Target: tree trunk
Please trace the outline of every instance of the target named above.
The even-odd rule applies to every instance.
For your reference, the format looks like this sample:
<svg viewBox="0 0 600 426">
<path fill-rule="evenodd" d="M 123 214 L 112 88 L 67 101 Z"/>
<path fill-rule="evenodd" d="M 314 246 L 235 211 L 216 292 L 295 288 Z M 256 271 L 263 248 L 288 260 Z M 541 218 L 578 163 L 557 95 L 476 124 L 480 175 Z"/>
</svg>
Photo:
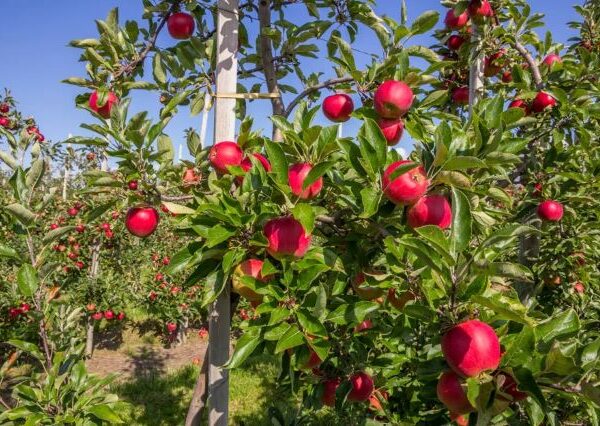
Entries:
<svg viewBox="0 0 600 426">
<path fill-rule="evenodd" d="M 208 383 L 207 379 L 208 363 L 208 348 L 207 348 L 204 355 L 201 366 L 201 369 L 194 387 L 192 398 L 188 410 L 185 423 L 185 426 L 199 426 L 201 423 L 203 410 L 206 404 L 208 393 Z"/>
<path fill-rule="evenodd" d="M 100 246 L 101 242 L 98 240 L 93 243 L 92 249 L 92 254 L 90 268 L 89 272 L 89 276 L 91 280 L 91 285 L 94 285 L 99 272 L 99 266 Z M 93 354 L 94 346 L 94 324 L 92 320 L 88 317 L 87 326 L 86 341 L 85 350 L 85 354 L 86 358 L 91 358 Z"/>
</svg>

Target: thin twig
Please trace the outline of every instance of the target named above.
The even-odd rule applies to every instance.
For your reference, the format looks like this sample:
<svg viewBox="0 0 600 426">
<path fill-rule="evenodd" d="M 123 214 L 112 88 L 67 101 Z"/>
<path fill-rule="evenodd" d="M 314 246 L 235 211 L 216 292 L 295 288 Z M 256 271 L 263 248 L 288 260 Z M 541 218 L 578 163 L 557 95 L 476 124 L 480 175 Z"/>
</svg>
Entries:
<svg viewBox="0 0 600 426">
<path fill-rule="evenodd" d="M 531 69 L 535 85 L 538 90 L 542 89 L 544 85 L 539 68 L 536 62 L 533 58 L 530 53 L 522 44 L 515 40 L 514 45 L 516 49 L 526 61 Z"/>
<path fill-rule="evenodd" d="M 346 77 L 336 78 L 330 79 L 316 85 L 308 87 L 295 97 L 288 106 L 283 115 L 286 118 L 290 115 L 293 110 L 304 98 L 312 93 L 321 89 L 339 84 L 346 83 L 354 81 L 353 77 L 348 76 Z"/>
</svg>

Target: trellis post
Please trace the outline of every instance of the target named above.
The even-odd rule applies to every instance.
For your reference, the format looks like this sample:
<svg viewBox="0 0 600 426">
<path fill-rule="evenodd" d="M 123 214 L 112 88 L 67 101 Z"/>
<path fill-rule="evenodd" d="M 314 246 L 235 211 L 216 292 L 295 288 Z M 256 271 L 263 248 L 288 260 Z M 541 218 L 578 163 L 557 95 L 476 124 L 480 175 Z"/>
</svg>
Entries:
<svg viewBox="0 0 600 426">
<path fill-rule="evenodd" d="M 236 93 L 238 65 L 237 59 L 239 19 L 238 8 L 238 0 L 219 0 L 217 4 L 217 23 L 216 44 L 217 54 L 216 77 L 216 94 L 214 116 L 214 143 L 226 140 L 235 140 L 235 112 L 236 102 L 235 98 L 219 97 L 218 93 Z M 230 290 L 228 284 L 224 289 L 212 306 L 209 319 L 208 376 L 208 404 L 209 408 L 208 423 L 212 426 L 227 426 L 228 422 L 229 377 L 228 372 L 223 366 L 228 360 L 230 343 Z"/>
</svg>

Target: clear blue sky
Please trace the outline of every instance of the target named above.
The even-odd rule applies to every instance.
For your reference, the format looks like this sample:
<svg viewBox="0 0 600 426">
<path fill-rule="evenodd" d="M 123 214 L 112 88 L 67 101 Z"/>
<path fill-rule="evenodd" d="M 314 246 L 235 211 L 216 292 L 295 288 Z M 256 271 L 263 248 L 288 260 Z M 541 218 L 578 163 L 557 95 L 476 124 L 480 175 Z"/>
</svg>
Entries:
<svg viewBox="0 0 600 426">
<path fill-rule="evenodd" d="M 66 46 L 71 39 L 97 37 L 94 19 L 104 19 L 112 7 L 119 7 L 121 21 L 139 18 L 142 8 L 139 0 L 2 0 L 0 19 L 0 43 L 3 59 L 0 65 L 0 88 L 10 88 L 24 114 L 35 116 L 43 133 L 50 139 L 55 141 L 64 139 L 69 133 L 84 134 L 79 128 L 79 123 L 93 121 L 89 114 L 74 108 L 74 96 L 82 92 L 81 88 L 60 83 L 62 78 L 84 75 L 83 64 L 78 62 L 79 50 Z M 574 34 L 564 23 L 577 19 L 572 4 L 582 4 L 584 0 L 530 0 L 532 10 L 546 14 L 547 27 L 552 31 L 555 41 L 565 41 Z M 183 129 L 190 127 L 199 127 L 200 117 L 191 117 L 184 107 L 176 119 L 172 121 L 167 130 L 176 145 L 183 141 Z M 151 95 L 141 91 L 133 91 L 133 109 L 138 110 L 149 110 L 155 115 L 159 108 L 156 94 Z M 442 10 L 438 0 L 406 0 L 409 14 L 409 22 L 425 10 L 433 9 Z M 270 106 L 268 100 L 252 103 L 248 113 L 256 117 L 255 126 L 266 128 L 265 117 L 269 114 Z M 400 13 L 400 0 L 378 0 L 377 10 L 397 19 Z M 363 50 L 369 50 L 369 39 L 359 41 L 354 47 Z M 165 46 L 172 42 L 168 37 L 160 37 L 158 45 Z M 422 37 L 413 42 L 429 45 L 432 41 Z M 405 138 L 401 145 L 407 149 L 411 142 Z M 351 124 L 347 131 L 352 131 L 355 124 Z M 210 141 L 211 130 L 210 126 L 208 136 Z"/>
</svg>

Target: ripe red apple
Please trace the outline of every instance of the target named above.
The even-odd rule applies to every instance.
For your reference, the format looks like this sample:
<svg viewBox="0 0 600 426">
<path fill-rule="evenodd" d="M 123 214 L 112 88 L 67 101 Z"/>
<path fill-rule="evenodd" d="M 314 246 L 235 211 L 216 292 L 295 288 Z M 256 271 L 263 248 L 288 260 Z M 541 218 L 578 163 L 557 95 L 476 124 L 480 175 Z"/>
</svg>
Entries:
<svg viewBox="0 0 600 426">
<path fill-rule="evenodd" d="M 302 199 L 310 199 L 316 197 L 323 187 L 323 178 L 320 177 L 303 190 L 303 184 L 307 176 L 312 169 L 312 165 L 307 163 L 298 163 L 290 166 L 288 173 L 288 180 L 292 193 Z"/>
<path fill-rule="evenodd" d="M 153 207 L 147 206 L 140 206 L 138 207 L 133 207 L 128 210 L 125 220 L 125 225 L 129 232 L 134 235 L 140 237 L 146 237 L 152 234 L 157 228 L 159 221 L 159 214 Z"/>
<path fill-rule="evenodd" d="M 332 378 L 324 381 L 323 384 L 323 388 L 322 401 L 323 405 L 326 405 L 331 407 L 335 406 L 336 395 L 336 391 L 340 384 L 341 380 L 338 378 Z"/>
<path fill-rule="evenodd" d="M 96 305 L 94 303 L 90 303 L 86 305 L 86 309 L 90 312 L 94 312 L 96 309 Z"/>
<path fill-rule="evenodd" d="M 325 98 L 322 106 L 324 115 L 330 120 L 334 122 L 345 122 L 349 120 L 351 115 L 354 110 L 354 105 L 351 97 L 347 94 L 337 93 L 339 94 L 330 95 Z"/>
<path fill-rule="evenodd" d="M 561 277 L 557 275 L 548 275 L 544 277 L 544 284 L 551 287 L 559 287 L 562 281 Z"/>
<path fill-rule="evenodd" d="M 578 267 L 579 266 L 584 266 L 586 263 L 586 256 L 584 252 L 579 251 L 577 252 L 573 252 L 570 257 L 574 260 Z"/>
<path fill-rule="evenodd" d="M 164 266 L 165 264 L 165 266 L 170 264 L 170 258 L 168 256 L 164 256 L 162 260 L 161 261 Z"/>
<path fill-rule="evenodd" d="M 194 31 L 195 27 L 195 23 L 194 19 L 191 15 L 187 13 L 179 12 L 180 13 L 175 13 L 170 16 L 167 21 L 167 25 L 168 31 L 171 36 L 176 39 L 187 39 L 191 37 Z"/>
<path fill-rule="evenodd" d="M 466 86 L 462 86 L 460 87 L 454 88 L 451 93 L 451 98 L 454 104 L 461 105 L 467 105 L 469 102 L 469 88 Z"/>
<path fill-rule="evenodd" d="M 24 314 L 25 314 L 30 311 L 30 304 L 26 303 L 21 303 L 20 308 L 21 312 Z"/>
<path fill-rule="evenodd" d="M 450 205 L 444 196 L 440 195 L 429 195 L 421 198 L 408 210 L 407 219 L 408 225 L 413 228 L 428 225 L 435 225 L 443 229 L 447 228 L 451 225 L 452 219 L 452 211 Z"/>
<path fill-rule="evenodd" d="M 507 83 L 509 83 L 513 81 L 512 71 L 504 71 L 501 78 L 502 82 Z"/>
<path fill-rule="evenodd" d="M 511 399 L 507 398 L 501 394 L 498 395 L 499 399 L 502 399 L 506 401 L 513 401 L 517 402 L 523 400 L 527 398 L 528 394 L 520 391 L 517 389 L 518 385 L 514 378 L 509 374 L 505 372 L 501 371 L 496 375 L 497 379 L 502 378 L 504 379 L 502 386 L 501 384 L 500 392 L 506 394 L 511 397 Z"/>
<path fill-rule="evenodd" d="M 502 69 L 504 65 L 502 59 L 506 53 L 506 49 L 500 49 L 495 53 L 484 59 L 484 76 L 491 77 L 498 74 Z"/>
<path fill-rule="evenodd" d="M 363 331 L 369 330 L 369 329 L 373 328 L 373 324 L 371 320 L 367 319 L 356 325 L 354 329 L 354 333 L 359 333 Z"/>
<path fill-rule="evenodd" d="M 313 369 L 317 367 L 323 362 L 316 352 L 311 348 L 309 348 L 309 356 L 307 362 L 303 365 L 302 369 Z"/>
<path fill-rule="evenodd" d="M 72 217 L 76 216 L 77 215 L 79 211 L 74 207 L 72 207 L 67 210 L 67 214 Z"/>
<path fill-rule="evenodd" d="M 177 324 L 173 322 L 169 322 L 166 324 L 166 328 L 169 333 L 173 333 L 177 328 Z"/>
<path fill-rule="evenodd" d="M 450 419 L 455 422 L 457 426 L 467 426 L 469 425 L 469 421 L 468 416 L 462 415 L 463 414 L 450 413 Z"/>
<path fill-rule="evenodd" d="M 573 287 L 574 291 L 580 294 L 586 293 L 585 292 L 585 288 L 584 284 L 580 281 L 577 281 L 577 282 L 573 284 Z"/>
<path fill-rule="evenodd" d="M 130 180 L 128 183 L 128 189 L 134 191 L 138 189 L 138 181 L 136 180 Z"/>
<path fill-rule="evenodd" d="M 68 258 L 72 260 L 76 260 L 78 257 L 78 255 L 77 254 L 73 252 L 69 252 L 68 254 Z"/>
<path fill-rule="evenodd" d="M 243 158 L 243 152 L 237 143 L 229 141 L 223 141 L 225 142 L 220 142 L 212 146 L 209 153 L 209 159 L 213 167 L 221 174 L 228 174 L 228 166 L 240 166 Z"/>
<path fill-rule="evenodd" d="M 114 220 L 118 219 L 120 215 L 121 214 L 117 211 L 113 211 L 111 214 L 111 218 Z"/>
<path fill-rule="evenodd" d="M 398 167 L 409 164 L 414 164 L 409 160 L 400 160 L 389 165 L 384 172 L 382 180 L 383 191 L 387 198 L 396 204 L 405 205 L 412 204 L 424 195 L 427 190 L 429 183 L 424 168 L 420 165 L 408 171 L 401 174 L 392 181 L 390 181 L 390 177 Z"/>
<path fill-rule="evenodd" d="M 236 267 L 232 276 L 232 285 L 233 291 L 244 297 L 250 301 L 261 301 L 263 297 L 262 295 L 257 293 L 242 282 L 242 277 L 249 276 L 261 282 L 268 282 L 271 278 L 271 276 L 263 277 L 261 273 L 261 269 L 264 262 L 258 259 L 247 259 Z"/>
<path fill-rule="evenodd" d="M 86 155 L 86 157 L 87 161 L 91 161 L 90 162 L 95 160 L 96 156 L 96 154 L 92 152 L 91 152 Z"/>
<path fill-rule="evenodd" d="M 285 257 L 292 256 L 298 258 L 303 256 L 309 249 L 312 237 L 309 233 L 308 235 L 300 222 L 290 216 L 269 220 L 264 226 L 263 231 L 268 241 L 267 252 L 276 259 L 280 259 Z"/>
<path fill-rule="evenodd" d="M 76 232 L 81 233 L 79 234 L 84 233 L 85 229 L 85 225 L 83 224 L 79 224 L 75 226 L 75 228 Z"/>
<path fill-rule="evenodd" d="M 0 104 L 0 113 L 7 114 L 9 112 L 10 108 L 8 104 L 7 103 L 4 103 Z"/>
<path fill-rule="evenodd" d="M 110 118 L 112 108 L 114 104 L 118 103 L 119 100 L 116 95 L 112 92 L 108 92 L 105 104 L 101 106 L 98 105 L 98 92 L 94 91 L 91 95 L 89 99 L 89 105 L 90 109 L 106 119 Z"/>
<path fill-rule="evenodd" d="M 201 175 L 196 174 L 195 170 L 192 168 L 186 168 L 184 172 L 182 180 L 184 185 L 185 186 L 189 186 L 196 185 L 200 182 L 201 178 Z"/>
<path fill-rule="evenodd" d="M 106 310 L 104 313 L 104 318 L 107 320 L 112 320 L 114 317 L 114 312 L 111 310 Z"/>
<path fill-rule="evenodd" d="M 384 292 L 384 290 L 377 287 L 371 286 L 366 282 L 366 277 L 363 272 L 359 272 L 352 281 L 352 286 L 357 295 L 362 299 L 367 300 L 374 300 L 382 296 Z"/>
<path fill-rule="evenodd" d="M 539 113 L 543 111 L 547 108 L 553 108 L 557 102 L 555 98 L 551 95 L 541 90 L 536 96 L 532 102 L 531 108 L 534 112 Z"/>
<path fill-rule="evenodd" d="M 6 117 L 0 117 L 0 126 L 4 127 L 5 128 L 10 128 L 11 124 L 10 119 Z"/>
<path fill-rule="evenodd" d="M 466 41 L 464 37 L 455 34 L 450 36 L 447 42 L 447 46 L 449 50 L 456 51 L 458 51 L 465 41 Z"/>
<path fill-rule="evenodd" d="M 155 280 L 158 281 L 162 281 L 164 277 L 165 276 L 161 273 L 157 273 L 156 275 L 155 273 Z"/>
<path fill-rule="evenodd" d="M 528 115 L 530 111 L 529 110 L 529 106 L 524 100 L 517 98 L 516 98 L 509 104 L 508 108 L 520 108 L 524 110 L 526 116 L 527 115 Z"/>
<path fill-rule="evenodd" d="M 267 172 L 271 172 L 272 168 L 270 163 L 266 157 L 259 153 L 252 153 L 252 156 L 259 160 L 260 163 Z M 247 155 L 242 161 L 240 165 L 242 169 L 246 172 L 250 171 L 252 167 L 253 163 Z M 243 176 L 237 176 L 236 180 L 240 185 L 243 181 Z"/>
<path fill-rule="evenodd" d="M 92 313 L 92 318 L 97 321 L 99 321 L 103 319 L 103 313 L 101 312 L 97 312 L 93 314 Z"/>
<path fill-rule="evenodd" d="M 456 325 L 445 334 L 442 338 L 441 344 L 444 357 L 447 362 L 454 371 L 462 376 L 469 377 L 474 377 L 485 371 L 494 370 L 498 367 L 500 360 L 500 344 L 497 336 L 493 328 L 487 324 L 477 320 L 469 320 Z M 459 412 L 456 409 L 451 411 Z"/>
<path fill-rule="evenodd" d="M 471 0 L 467 8 L 468 13 L 471 18 L 476 19 L 484 18 L 493 16 L 494 14 L 492 7 L 488 0 Z"/>
<path fill-rule="evenodd" d="M 556 63 L 562 63 L 562 59 L 561 58 L 558 54 L 553 53 L 548 55 L 544 58 L 543 63 L 546 66 L 550 68 Z"/>
<path fill-rule="evenodd" d="M 557 222 L 561 220 L 563 216 L 563 208 L 562 204 L 556 201 L 552 200 L 546 200 L 539 204 L 537 211 L 538 216 L 543 220 Z"/>
<path fill-rule="evenodd" d="M 439 378 L 437 386 L 437 394 L 438 398 L 452 413 L 459 414 L 465 414 L 475 410 L 469 401 L 463 385 L 463 381 L 454 371 L 445 371 Z"/>
<path fill-rule="evenodd" d="M 368 400 L 372 393 L 374 388 L 374 384 L 372 378 L 367 373 L 363 372 L 358 372 L 351 376 L 349 380 L 351 385 L 351 390 L 348 395 L 348 400 L 355 402 L 360 402 Z"/>
<path fill-rule="evenodd" d="M 59 225 L 55 223 L 51 223 L 53 224 L 49 224 L 51 225 L 49 226 L 51 230 L 53 230 L 58 229 Z"/>
<path fill-rule="evenodd" d="M 399 118 L 407 113 L 410 109 L 413 102 L 414 94 L 408 85 L 402 81 L 392 80 L 387 80 L 378 87 L 374 95 L 374 107 L 377 113 L 380 117 L 390 119 L 395 118 Z"/>
<path fill-rule="evenodd" d="M 390 146 L 396 145 L 400 140 L 403 134 L 404 126 L 402 119 L 390 119 L 380 118 L 376 121 L 383 134 L 387 142 L 387 145 Z"/>
<path fill-rule="evenodd" d="M 396 290 L 391 287 L 388 291 L 387 298 L 388 302 L 395 308 L 401 311 L 407 303 L 412 300 L 416 300 L 416 294 L 409 290 L 405 291 L 399 296 L 396 295 Z"/>
<path fill-rule="evenodd" d="M 447 13 L 444 21 L 446 26 L 450 29 L 458 29 L 463 28 L 467 24 L 469 17 L 466 11 L 461 14 L 456 16 L 453 9 L 450 9 Z"/>
<path fill-rule="evenodd" d="M 124 320 L 126 316 L 124 312 L 119 312 L 116 318 L 117 318 L 118 321 L 122 321 Z"/>
<path fill-rule="evenodd" d="M 103 222 L 100 226 L 101 229 L 105 231 L 111 230 L 111 225 L 109 223 L 105 222 Z"/>
</svg>

